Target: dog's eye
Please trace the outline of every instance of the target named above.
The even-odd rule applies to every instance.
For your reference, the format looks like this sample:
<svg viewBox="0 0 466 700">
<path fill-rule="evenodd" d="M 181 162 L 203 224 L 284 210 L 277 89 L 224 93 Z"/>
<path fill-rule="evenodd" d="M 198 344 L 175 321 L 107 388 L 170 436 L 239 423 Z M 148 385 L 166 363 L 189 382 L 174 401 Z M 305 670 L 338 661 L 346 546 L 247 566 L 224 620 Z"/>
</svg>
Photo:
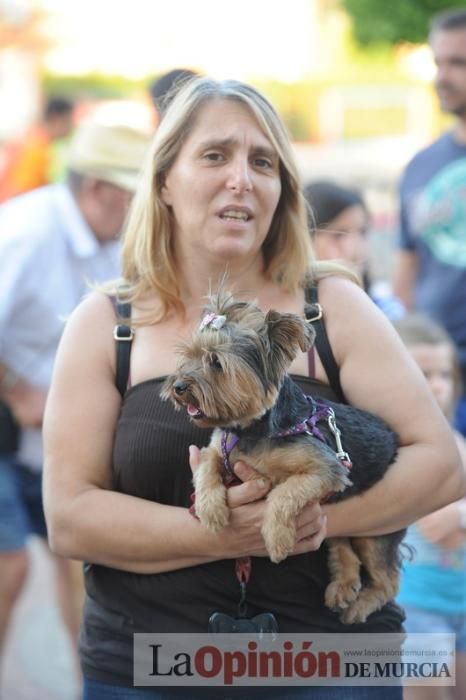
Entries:
<svg viewBox="0 0 466 700">
<path fill-rule="evenodd" d="M 217 355 L 213 352 L 210 356 L 210 363 L 211 367 L 217 370 L 222 370 L 222 366 L 219 360 Z"/>
</svg>

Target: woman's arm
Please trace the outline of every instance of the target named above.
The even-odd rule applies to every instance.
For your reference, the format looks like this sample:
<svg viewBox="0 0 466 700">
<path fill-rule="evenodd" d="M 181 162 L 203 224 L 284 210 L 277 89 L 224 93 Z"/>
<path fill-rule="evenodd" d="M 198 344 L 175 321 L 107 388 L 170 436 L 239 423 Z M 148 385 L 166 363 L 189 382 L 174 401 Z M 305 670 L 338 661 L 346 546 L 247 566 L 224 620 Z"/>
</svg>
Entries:
<svg viewBox="0 0 466 700">
<path fill-rule="evenodd" d="M 365 493 L 337 504 L 329 504 L 323 508 L 328 517 L 328 536 L 380 534 L 400 529 L 429 513 L 463 496 L 465 491 L 465 478 L 451 429 L 438 407 L 422 374 L 389 322 L 360 288 L 344 279 L 328 278 L 319 282 L 319 296 L 324 310 L 327 330 L 337 363 L 340 367 L 342 385 L 348 400 L 351 404 L 379 415 L 399 434 L 401 446 L 396 460 L 382 480 Z"/>
<path fill-rule="evenodd" d="M 219 536 L 208 533 L 187 509 L 169 506 L 111 491 L 111 462 L 115 429 L 122 401 L 115 386 L 115 372 L 113 330 L 115 320 L 110 303 L 104 296 L 95 294 L 80 305 L 68 322 L 58 353 L 44 421 L 45 462 L 44 469 L 44 504 L 51 548 L 58 554 L 140 573 L 153 573 L 186 567 L 218 559 L 249 554 L 266 555 L 260 530 L 264 508 L 263 497 L 268 489 L 252 481 L 230 489 L 229 498 L 233 510 L 229 526 Z M 318 548 L 325 532 L 320 521 L 320 508 L 311 506 L 300 516 L 296 553 Z"/>
<path fill-rule="evenodd" d="M 462 498 L 421 519 L 416 524 L 422 535 L 430 542 L 446 549 L 454 549 L 465 544 L 466 540 L 466 530 L 464 527 L 464 518 L 463 514 L 466 508 L 466 498 Z M 466 475 L 466 442 L 461 434 L 454 432 L 456 443 L 461 457 L 463 469 Z"/>
</svg>

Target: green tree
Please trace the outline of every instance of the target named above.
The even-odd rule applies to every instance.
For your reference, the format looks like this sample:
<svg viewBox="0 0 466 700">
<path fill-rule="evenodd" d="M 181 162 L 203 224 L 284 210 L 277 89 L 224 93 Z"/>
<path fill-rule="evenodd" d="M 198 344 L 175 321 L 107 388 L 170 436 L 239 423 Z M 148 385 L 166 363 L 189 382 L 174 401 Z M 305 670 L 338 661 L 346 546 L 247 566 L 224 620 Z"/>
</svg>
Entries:
<svg viewBox="0 0 466 700">
<path fill-rule="evenodd" d="M 402 42 L 417 43 L 425 43 L 429 28 L 429 22 L 432 16 L 444 10 L 460 7 L 466 7 L 466 0 L 340 0 L 341 4 L 353 20 L 353 34 L 357 42 L 364 46 L 379 43 L 397 44 Z"/>
</svg>

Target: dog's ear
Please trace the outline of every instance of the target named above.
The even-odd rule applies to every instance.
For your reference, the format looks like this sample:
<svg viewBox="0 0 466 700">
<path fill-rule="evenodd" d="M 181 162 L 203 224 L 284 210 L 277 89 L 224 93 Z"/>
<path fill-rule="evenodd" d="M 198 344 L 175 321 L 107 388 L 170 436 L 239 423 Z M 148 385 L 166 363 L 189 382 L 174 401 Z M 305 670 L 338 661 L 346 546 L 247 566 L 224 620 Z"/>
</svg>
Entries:
<svg viewBox="0 0 466 700">
<path fill-rule="evenodd" d="M 310 348 L 314 340 L 315 334 L 314 328 L 308 323 L 295 314 L 282 314 L 274 310 L 270 310 L 267 314 L 265 319 L 270 349 L 273 360 L 275 360 L 284 372 L 294 359 L 300 349 L 304 352 Z"/>
</svg>

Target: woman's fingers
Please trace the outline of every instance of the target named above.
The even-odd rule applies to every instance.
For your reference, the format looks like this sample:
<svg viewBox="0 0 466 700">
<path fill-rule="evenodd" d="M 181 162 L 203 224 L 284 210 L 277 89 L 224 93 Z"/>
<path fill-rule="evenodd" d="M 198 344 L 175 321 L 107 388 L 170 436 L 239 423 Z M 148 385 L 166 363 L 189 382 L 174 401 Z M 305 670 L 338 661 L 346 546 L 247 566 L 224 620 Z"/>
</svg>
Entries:
<svg viewBox="0 0 466 700">
<path fill-rule="evenodd" d="M 295 548 L 292 554 L 298 554 L 318 550 L 327 534 L 327 517 L 323 514 L 321 506 L 318 502 L 312 502 L 306 506 L 297 518 L 296 523 L 297 531 Z"/>
<path fill-rule="evenodd" d="M 235 508 L 264 498 L 270 489 L 270 484 L 269 480 L 263 477 L 252 467 L 242 462 L 236 462 L 233 468 L 235 474 L 243 483 L 229 487 L 227 495 L 227 501 L 230 508 Z"/>
<path fill-rule="evenodd" d="M 321 519 L 323 514 L 321 506 L 318 502 L 311 502 L 306 505 L 296 519 L 296 525 L 298 532 L 302 528 L 310 526 L 316 531 L 318 530 L 321 524 Z"/>
<path fill-rule="evenodd" d="M 295 545 L 289 556 L 293 555 L 302 554 L 313 551 L 317 551 L 320 547 L 326 536 L 327 532 L 327 516 L 321 515 L 316 522 L 302 526 L 296 535 Z M 260 546 L 255 548 L 250 554 L 254 556 L 269 556 L 262 539 Z"/>
<path fill-rule="evenodd" d="M 232 509 L 263 499 L 270 489 L 270 484 L 267 479 L 260 478 L 253 480 L 247 481 L 236 486 L 231 486 L 227 492 L 227 500 L 228 506 Z"/>
<path fill-rule="evenodd" d="M 189 448 L 189 461 L 192 472 L 193 472 L 193 474 L 199 465 L 200 457 L 200 451 L 198 447 L 194 445 L 190 445 Z"/>
<path fill-rule="evenodd" d="M 233 470 L 237 477 L 243 482 L 252 480 L 256 480 L 260 476 L 259 472 L 249 465 L 241 461 L 237 461 L 233 466 Z"/>
<path fill-rule="evenodd" d="M 292 554 L 300 554 L 312 551 L 317 551 L 326 537 L 327 531 L 327 516 L 323 515 L 319 519 L 317 525 L 318 525 L 318 529 L 308 532 L 306 528 L 297 533 L 297 541 Z"/>
<path fill-rule="evenodd" d="M 229 487 L 227 491 L 227 501 L 230 509 L 237 509 L 265 498 L 271 487 L 269 480 L 260 475 L 253 467 L 242 462 L 236 462 L 233 468 L 235 475 L 243 482 Z M 296 543 L 292 554 L 298 554 L 318 550 L 326 536 L 327 517 L 323 515 L 320 503 L 314 502 L 307 505 L 296 519 Z M 230 522 L 230 526 L 243 532 L 245 539 L 244 543 L 248 548 L 252 546 L 253 554 L 257 556 L 267 556 L 260 530 L 265 504 L 261 505 L 259 510 L 247 508 L 237 511 Z M 200 463 L 200 450 L 192 444 L 189 449 L 189 461 L 193 474 Z"/>
<path fill-rule="evenodd" d="M 264 498 L 267 493 L 270 489 L 270 482 L 266 479 L 260 476 L 258 472 L 248 465 L 238 461 L 234 466 L 235 473 L 243 483 L 232 486 L 227 490 L 227 500 L 229 508 L 233 509 Z M 194 474 L 200 463 L 200 449 L 194 445 L 189 446 L 189 462 L 191 468 Z"/>
</svg>

